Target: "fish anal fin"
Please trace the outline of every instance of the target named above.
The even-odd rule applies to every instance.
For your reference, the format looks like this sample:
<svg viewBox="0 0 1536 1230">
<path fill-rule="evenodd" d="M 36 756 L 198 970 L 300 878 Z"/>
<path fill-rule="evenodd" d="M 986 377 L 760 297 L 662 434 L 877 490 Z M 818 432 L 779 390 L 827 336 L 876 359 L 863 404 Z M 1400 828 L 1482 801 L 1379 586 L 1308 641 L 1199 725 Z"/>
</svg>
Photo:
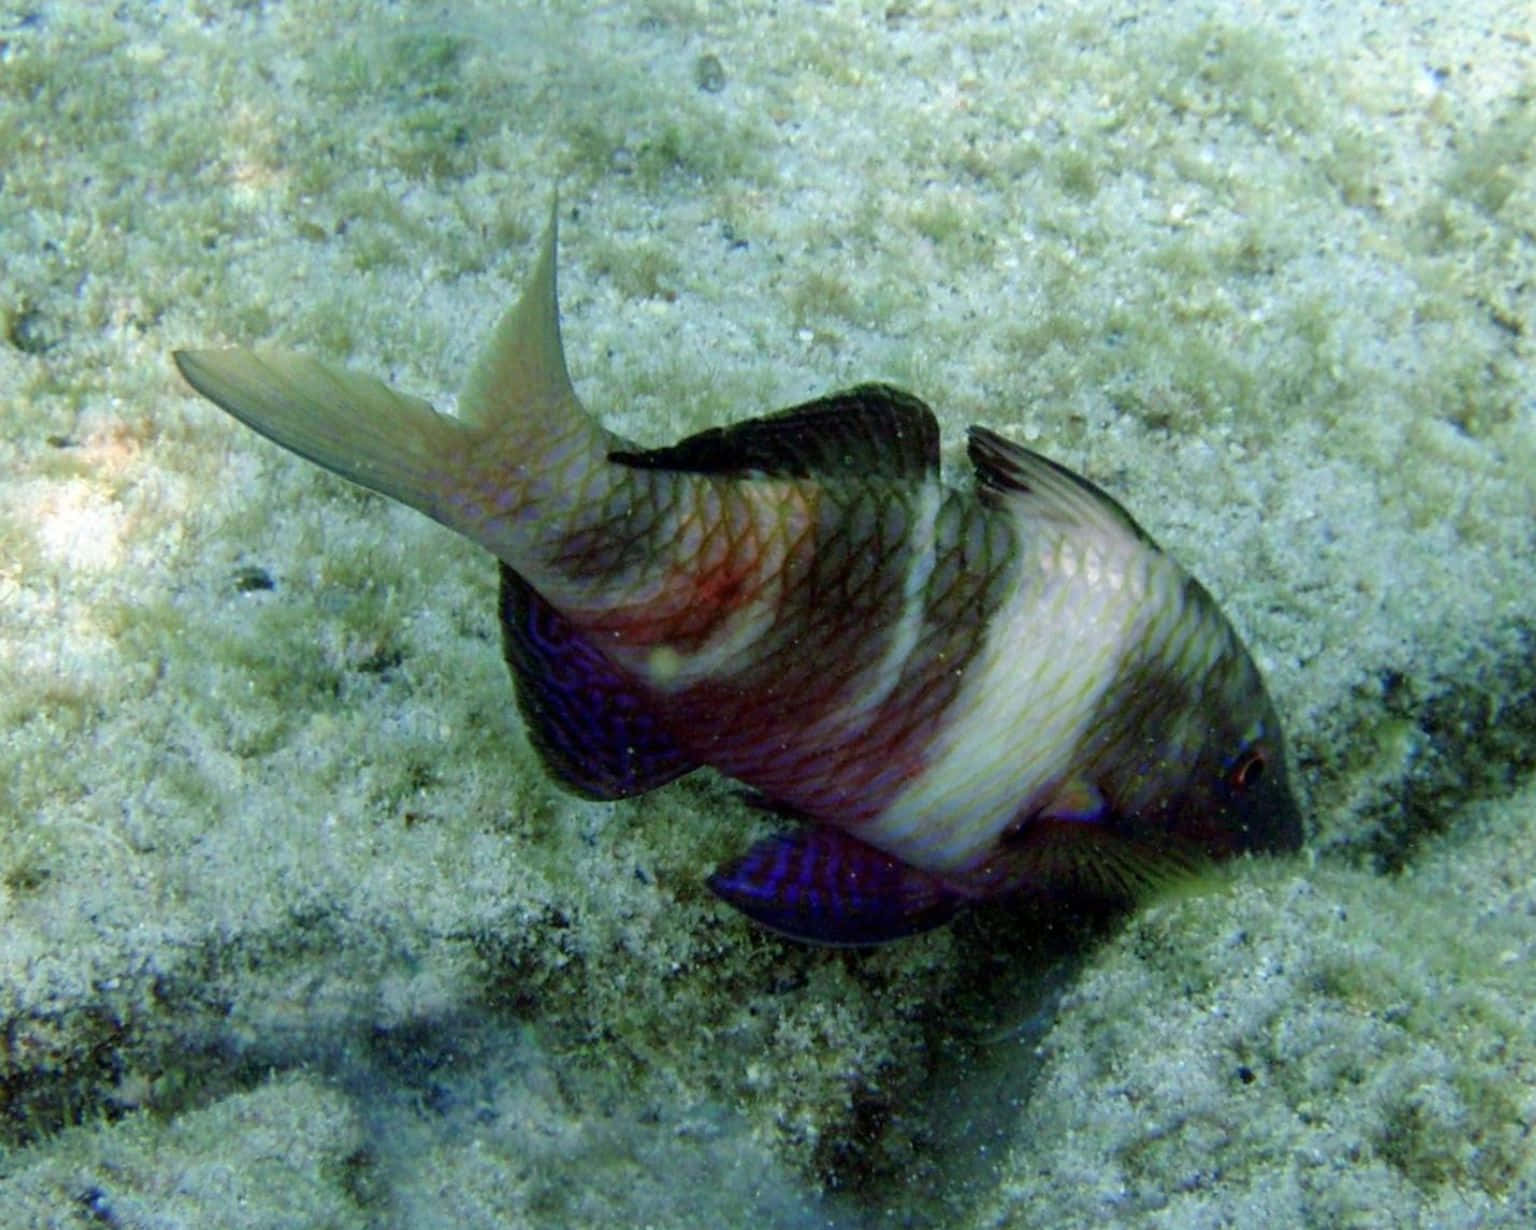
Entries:
<svg viewBox="0 0 1536 1230">
<path fill-rule="evenodd" d="M 962 899 L 940 880 L 836 829 L 809 826 L 770 836 L 754 844 L 740 859 L 716 871 L 709 881 L 710 888 L 726 902 L 766 928 L 800 941 L 834 946 L 866 946 L 889 942 L 938 927 L 952 918 Z"/>
<path fill-rule="evenodd" d="M 504 654 L 514 677 L 519 704 L 532 741 L 549 773 L 566 788 L 589 799 L 610 800 L 647 792 L 697 767 L 659 724 L 642 689 L 619 672 L 515 571 L 502 563 L 500 570 L 500 601 Z"/>
<path fill-rule="evenodd" d="M 887 385 L 864 384 L 771 415 L 706 430 L 665 448 L 612 452 L 609 459 L 631 467 L 700 473 L 792 477 L 872 476 L 919 481 L 937 476 L 939 465 L 939 430 L 932 412 L 920 399 Z"/>
</svg>

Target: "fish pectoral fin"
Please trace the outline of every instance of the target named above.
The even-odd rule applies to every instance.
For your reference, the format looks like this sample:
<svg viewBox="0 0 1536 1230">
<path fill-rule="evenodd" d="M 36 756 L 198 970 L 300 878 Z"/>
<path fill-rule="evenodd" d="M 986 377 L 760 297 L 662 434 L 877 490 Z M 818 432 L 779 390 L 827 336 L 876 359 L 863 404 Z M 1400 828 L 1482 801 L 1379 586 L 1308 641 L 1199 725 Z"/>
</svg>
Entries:
<svg viewBox="0 0 1536 1230">
<path fill-rule="evenodd" d="M 1110 808 L 1100 788 L 1093 782 L 1085 778 L 1073 777 L 1061 783 L 1038 815 L 1039 820 L 1049 821 L 1096 822 L 1104 819 Z"/>
<path fill-rule="evenodd" d="M 1101 789 L 1093 782 L 1083 777 L 1070 777 L 1058 783 L 1040 804 L 1016 817 L 999 835 L 1000 845 L 1009 848 L 1017 848 L 1037 839 L 1042 831 L 1056 825 L 1097 825 L 1109 818 L 1109 805 Z"/>
<path fill-rule="evenodd" d="M 873 946 L 936 928 L 951 919 L 963 899 L 938 878 L 835 829 L 813 826 L 777 834 L 757 842 L 739 859 L 715 872 L 708 885 L 720 898 L 762 926 L 798 941 L 835 946 Z"/>
<path fill-rule="evenodd" d="M 1109 817 L 1096 818 L 1062 811 L 1035 814 L 1004 838 L 1009 879 L 1022 890 L 1068 900 L 1131 904 L 1151 900 L 1176 884 L 1197 877 L 1209 862 L 1197 849 L 1166 836 L 1128 837 L 1116 830 Z"/>
</svg>

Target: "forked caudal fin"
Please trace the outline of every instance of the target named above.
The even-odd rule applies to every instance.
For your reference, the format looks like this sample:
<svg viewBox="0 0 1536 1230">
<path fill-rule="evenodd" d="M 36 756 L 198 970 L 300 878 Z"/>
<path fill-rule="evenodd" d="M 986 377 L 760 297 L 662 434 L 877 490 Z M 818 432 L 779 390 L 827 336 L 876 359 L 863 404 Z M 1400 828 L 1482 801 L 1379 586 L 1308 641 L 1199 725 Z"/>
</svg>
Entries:
<svg viewBox="0 0 1536 1230">
<path fill-rule="evenodd" d="M 194 388 L 260 434 L 345 478 L 407 504 L 441 520 L 442 470 L 465 454 L 472 434 L 464 424 L 436 412 L 427 402 L 398 393 L 373 377 L 341 369 L 287 350 L 180 350 L 173 355 L 180 372 Z"/>
<path fill-rule="evenodd" d="M 505 314 L 487 342 L 463 389 L 457 417 L 439 413 L 423 400 L 397 392 L 375 378 L 280 349 L 180 350 L 173 357 L 184 378 L 198 391 L 260 434 L 345 478 L 407 504 L 475 540 L 517 567 L 538 527 L 530 523 L 561 499 L 561 485 L 545 481 L 552 470 L 565 479 L 603 464 L 613 441 L 581 407 L 569 380 L 560 339 L 555 278 L 556 214 L 553 201 L 537 267 L 518 303 Z"/>
</svg>

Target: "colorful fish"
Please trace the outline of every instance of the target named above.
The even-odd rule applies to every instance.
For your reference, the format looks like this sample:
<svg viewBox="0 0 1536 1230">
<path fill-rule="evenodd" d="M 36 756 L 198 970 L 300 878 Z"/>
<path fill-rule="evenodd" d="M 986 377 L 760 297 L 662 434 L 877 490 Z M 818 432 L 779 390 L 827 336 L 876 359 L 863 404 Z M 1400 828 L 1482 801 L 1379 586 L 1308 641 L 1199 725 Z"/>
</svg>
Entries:
<svg viewBox="0 0 1536 1230">
<path fill-rule="evenodd" d="M 713 874 L 714 892 L 761 924 L 801 940 L 836 944 L 878 943 L 938 926 L 966 902 L 1022 892 L 1124 896 L 1174 870 L 1241 853 L 1296 850 L 1302 835 L 1277 717 L 1254 662 L 1208 593 L 1161 550 L 1118 503 L 1086 479 L 979 426 L 967 434 L 973 486 L 943 484 L 936 418 L 917 397 L 872 383 L 650 450 L 611 433 L 581 406 L 568 376 L 558 329 L 553 208 L 537 268 L 519 303 L 502 319 L 470 375 L 453 417 L 370 378 L 282 350 L 181 351 L 174 358 L 190 385 L 257 431 L 339 475 L 410 505 L 480 544 L 499 559 L 504 648 L 532 741 L 552 777 L 575 794 L 606 801 L 649 791 L 703 765 L 715 768 L 797 823 Z"/>
</svg>

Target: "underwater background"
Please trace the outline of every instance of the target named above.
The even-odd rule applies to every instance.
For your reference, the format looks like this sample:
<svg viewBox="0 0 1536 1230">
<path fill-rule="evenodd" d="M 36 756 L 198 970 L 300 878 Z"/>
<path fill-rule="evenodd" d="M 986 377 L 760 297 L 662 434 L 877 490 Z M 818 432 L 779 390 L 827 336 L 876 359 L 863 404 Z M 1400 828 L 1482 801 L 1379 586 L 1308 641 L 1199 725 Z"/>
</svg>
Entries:
<svg viewBox="0 0 1536 1230">
<path fill-rule="evenodd" d="M 1536 4 L 1514 3 L 954 3 L 24 3 L 0 2 L 0 1226 L 1245 1226 L 1523 1226 L 1536 1223 L 1536 370 Z M 553 189 L 560 189 L 564 339 L 577 390 L 611 428 L 649 445 L 875 378 L 911 388 L 937 410 L 953 470 L 966 423 L 988 424 L 1101 482 L 1214 593 L 1259 656 L 1286 725 L 1309 828 L 1304 857 L 1239 865 L 1119 919 L 994 907 L 936 933 L 869 953 L 802 948 L 762 933 L 710 897 L 703 876 L 769 826 L 710 774 L 616 805 L 573 800 L 549 783 L 523 733 L 497 640 L 494 562 L 442 528 L 293 459 L 195 397 L 169 364 L 173 347 L 274 342 L 365 369 L 447 407 L 486 332 L 525 279 Z"/>
</svg>

